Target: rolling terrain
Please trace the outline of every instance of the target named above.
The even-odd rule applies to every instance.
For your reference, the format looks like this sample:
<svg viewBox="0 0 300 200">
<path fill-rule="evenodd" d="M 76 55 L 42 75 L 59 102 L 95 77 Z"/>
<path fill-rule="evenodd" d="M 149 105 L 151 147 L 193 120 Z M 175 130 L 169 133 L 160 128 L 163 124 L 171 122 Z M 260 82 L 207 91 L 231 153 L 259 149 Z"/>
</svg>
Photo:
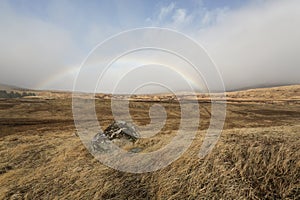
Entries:
<svg viewBox="0 0 300 200">
<path fill-rule="evenodd" d="M 300 199 L 300 85 L 255 89 L 226 93 L 227 103 L 224 128 L 216 146 L 211 153 L 202 159 L 197 156 L 206 131 L 209 125 L 211 101 L 206 94 L 199 94 L 197 99 L 191 99 L 187 94 L 180 97 L 188 101 L 199 101 L 201 118 L 197 134 L 190 147 L 180 158 L 167 167 L 154 172 L 135 174 L 117 171 L 102 164 L 92 156 L 84 146 L 76 133 L 72 111 L 72 94 L 67 92 L 33 91 L 37 96 L 20 98 L 0 99 L 0 199 Z M 130 113 L 133 119 L 137 124 L 144 125 L 150 123 L 149 112 L 151 105 L 158 103 L 165 107 L 168 117 L 165 125 L 161 131 L 153 137 L 137 141 L 133 146 L 141 148 L 144 153 L 154 151 L 166 145 L 175 134 L 178 129 L 180 120 L 180 108 L 178 102 L 170 95 L 165 95 L 142 95 L 130 97 Z M 86 99 L 86 101 L 96 101 L 96 110 L 99 122 L 103 127 L 107 127 L 114 119 L 111 112 L 111 95 L 97 94 L 95 99 Z"/>
</svg>

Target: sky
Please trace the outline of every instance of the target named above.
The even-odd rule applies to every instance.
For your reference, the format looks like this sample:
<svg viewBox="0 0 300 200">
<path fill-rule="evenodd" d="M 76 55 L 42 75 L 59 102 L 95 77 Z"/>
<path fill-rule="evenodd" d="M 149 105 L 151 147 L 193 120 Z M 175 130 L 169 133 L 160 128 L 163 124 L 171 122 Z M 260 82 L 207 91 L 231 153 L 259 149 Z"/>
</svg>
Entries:
<svg viewBox="0 0 300 200">
<path fill-rule="evenodd" d="M 45 1 L 33 0 L 29 1 L 21 0 L 1 0 L 0 5 L 0 83 L 36 89 L 49 89 L 72 90 L 75 78 L 80 71 L 80 67 L 94 47 L 109 37 L 124 31 L 137 28 L 150 27 L 168 28 L 186 35 L 196 41 L 202 46 L 218 68 L 224 83 L 226 90 L 255 87 L 294 84 L 300 84 L 300 55 L 300 0 L 199 0 L 177 1 L 115 0 L 107 1 L 61 0 Z M 120 91 L 125 93 L 133 88 L 137 88 L 141 82 L 133 80 L 146 76 L 163 79 L 167 78 L 171 88 L 175 90 L 185 90 L 178 77 L 183 71 L 189 73 L 184 64 L 179 67 L 180 74 L 169 71 L 160 64 L 151 66 L 143 71 L 137 69 L 131 76 L 125 77 Z M 142 55 L 138 54 L 125 63 L 120 61 L 109 70 L 99 92 L 111 92 L 113 83 L 124 75 L 136 61 L 135 58 L 146 57 L 154 59 L 153 52 L 146 52 Z M 156 87 L 148 88 L 144 91 L 155 92 L 161 92 Z M 140 58 L 138 65 L 149 65 L 149 61 L 143 63 Z M 165 59 L 175 60 L 169 56 L 165 56 Z M 181 79 L 190 79 L 190 77 L 181 77 Z M 165 53 L 160 53 L 161 58 Z M 98 61 L 101 62 L 101 54 Z M 104 54 L 109 54 L 109 50 Z"/>
</svg>

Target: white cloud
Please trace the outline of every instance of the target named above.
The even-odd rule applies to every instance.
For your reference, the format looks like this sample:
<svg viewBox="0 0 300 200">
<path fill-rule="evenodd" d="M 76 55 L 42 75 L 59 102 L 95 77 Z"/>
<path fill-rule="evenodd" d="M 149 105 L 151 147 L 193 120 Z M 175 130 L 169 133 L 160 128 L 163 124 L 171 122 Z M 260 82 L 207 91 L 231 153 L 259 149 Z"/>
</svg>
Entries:
<svg viewBox="0 0 300 200">
<path fill-rule="evenodd" d="M 78 4 L 71 9 L 66 5 L 56 2 L 56 7 L 52 9 L 49 17 L 46 13 L 43 20 L 40 16 L 27 15 L 18 12 L 11 7 L 10 3 L 0 2 L 0 65 L 1 69 L 0 82 L 27 87 L 33 87 L 41 82 L 54 83 L 47 88 L 71 88 L 75 70 L 92 47 L 108 37 L 130 27 L 140 27 L 145 25 L 145 18 L 148 25 L 172 28 L 192 36 L 205 46 L 209 53 L 220 69 L 227 88 L 231 89 L 244 87 L 265 85 L 299 83 L 300 65 L 300 12 L 300 0 L 254 0 L 251 4 L 233 10 L 228 7 L 209 9 L 200 1 L 192 6 L 181 7 L 185 4 L 171 3 L 156 10 L 153 16 L 136 15 L 131 12 L 131 5 L 122 11 L 113 12 L 107 11 L 98 16 L 97 12 L 92 13 L 97 16 L 81 13 L 80 17 L 65 17 L 78 12 Z M 176 45 L 181 46 L 180 41 L 176 41 Z M 66 70 L 70 76 L 64 76 Z M 126 17 L 130 10 L 130 17 Z M 56 73 L 61 76 L 55 78 Z"/>
<path fill-rule="evenodd" d="M 173 2 L 171 3 L 167 6 L 161 7 L 158 17 L 158 20 L 162 20 L 166 17 L 173 11 L 175 7 L 175 3 Z"/>
<path fill-rule="evenodd" d="M 188 12 L 184 9 L 177 9 L 172 17 L 174 26 L 176 27 L 182 24 L 186 24 L 190 22 L 191 18 L 191 16 L 187 16 L 186 12 Z"/>
<path fill-rule="evenodd" d="M 214 24 L 219 22 L 220 21 L 224 18 L 225 18 L 228 12 L 229 12 L 229 8 L 225 7 L 221 8 L 217 8 L 213 10 L 205 10 L 201 18 L 201 26 L 204 27 L 211 25 L 215 25 Z"/>
<path fill-rule="evenodd" d="M 200 31 L 200 35 L 197 36 L 200 42 L 204 43 L 208 51 L 221 70 L 225 83 L 228 89 L 247 87 L 253 87 L 263 85 L 291 84 L 300 83 L 300 58 L 298 54 L 300 51 L 300 1 L 294 0 L 287 0 L 285 1 L 265 1 L 262 3 L 251 5 L 239 10 L 230 12 L 219 22 L 212 26 Z"/>
<path fill-rule="evenodd" d="M 19 85 L 25 87 L 33 87 L 49 78 L 59 71 L 69 63 L 76 62 L 77 49 L 68 32 L 61 28 L 55 25 L 36 18 L 27 17 L 18 15 L 9 5 L 2 1 L 0 8 L 0 30 L 1 34 L 0 41 L 0 60 L 1 72 L 0 77 L 1 81 L 8 84 Z"/>
<path fill-rule="evenodd" d="M 154 16 L 148 17 L 145 21 L 153 26 L 165 27 L 182 31 L 186 33 L 197 30 L 198 28 L 202 28 L 214 24 L 223 18 L 229 10 L 229 8 L 225 7 L 209 9 L 204 6 L 203 1 L 195 1 L 194 4 L 195 4 L 193 8 L 184 8 L 172 3 L 170 5 L 161 7 L 158 17 Z"/>
<path fill-rule="evenodd" d="M 287 0 L 283 1 L 277 0 L 256 0 L 246 4 L 242 8 L 232 9 L 228 7 L 223 7 L 211 9 L 206 8 L 202 2 L 198 5 L 197 9 L 190 10 L 183 8 L 175 7 L 164 20 L 157 19 L 156 23 L 163 27 L 172 28 L 187 34 L 193 37 L 206 47 L 210 55 L 220 69 L 226 86 L 229 90 L 246 87 L 268 86 L 286 84 L 299 84 L 300 80 L 299 76 L 300 72 L 300 56 L 297 55 L 300 50 L 300 1 L 294 0 Z"/>
</svg>

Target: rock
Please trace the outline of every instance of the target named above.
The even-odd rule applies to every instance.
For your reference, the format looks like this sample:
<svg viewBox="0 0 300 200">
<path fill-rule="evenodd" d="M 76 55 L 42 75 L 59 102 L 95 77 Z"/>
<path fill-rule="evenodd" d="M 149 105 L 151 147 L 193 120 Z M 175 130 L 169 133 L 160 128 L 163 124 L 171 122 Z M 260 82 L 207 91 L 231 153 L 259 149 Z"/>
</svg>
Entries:
<svg viewBox="0 0 300 200">
<path fill-rule="evenodd" d="M 106 135 L 110 141 L 111 140 L 125 138 L 129 140 L 134 143 L 140 136 L 133 125 L 124 121 L 114 121 L 111 125 L 104 130 L 104 135 Z"/>
<path fill-rule="evenodd" d="M 108 139 L 104 133 L 99 133 L 95 135 L 91 141 L 91 147 L 92 151 L 97 152 L 106 152 L 110 150 L 111 148 L 112 142 Z"/>
<path fill-rule="evenodd" d="M 93 151 L 108 152 L 111 148 L 112 143 L 119 145 L 118 144 L 122 143 L 126 143 L 126 141 L 130 142 L 135 143 L 140 136 L 140 135 L 132 124 L 128 123 L 124 121 L 114 121 L 113 123 L 104 130 L 104 132 L 97 133 L 93 138 L 91 142 L 91 147 Z"/>
</svg>

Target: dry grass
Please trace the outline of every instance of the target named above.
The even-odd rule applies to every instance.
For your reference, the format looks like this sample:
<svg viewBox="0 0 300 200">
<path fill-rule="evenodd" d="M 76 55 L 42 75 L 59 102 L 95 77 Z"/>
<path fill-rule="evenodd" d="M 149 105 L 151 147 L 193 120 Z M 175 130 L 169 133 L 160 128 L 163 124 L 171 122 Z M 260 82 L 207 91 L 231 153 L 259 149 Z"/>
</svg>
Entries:
<svg viewBox="0 0 300 200">
<path fill-rule="evenodd" d="M 201 103 L 201 125 L 196 137 L 188 151 L 180 158 L 165 168 L 151 173 L 135 174 L 116 171 L 103 165 L 89 154 L 76 135 L 72 119 L 71 100 L 66 95 L 63 97 L 45 100 L 41 99 L 19 99 L 0 100 L 0 199 L 300 199 L 300 107 L 299 102 L 284 102 L 270 104 L 262 103 L 232 103 L 227 106 L 227 116 L 224 130 L 216 146 L 210 154 L 203 159 L 199 159 L 197 155 L 202 143 L 203 136 L 209 124 L 209 104 Z M 163 130 L 155 137 L 137 142 L 136 146 L 143 147 L 144 151 L 148 151 L 159 148 L 176 132 L 178 120 L 178 105 L 174 103 L 168 103 L 168 121 Z M 151 103 L 135 102 L 131 106 L 131 113 L 138 124 L 146 124 L 150 120 L 147 113 Z M 112 119 L 108 100 L 98 100 L 97 105 L 97 111 L 101 113 L 99 120 L 103 126 L 107 126 Z"/>
</svg>

